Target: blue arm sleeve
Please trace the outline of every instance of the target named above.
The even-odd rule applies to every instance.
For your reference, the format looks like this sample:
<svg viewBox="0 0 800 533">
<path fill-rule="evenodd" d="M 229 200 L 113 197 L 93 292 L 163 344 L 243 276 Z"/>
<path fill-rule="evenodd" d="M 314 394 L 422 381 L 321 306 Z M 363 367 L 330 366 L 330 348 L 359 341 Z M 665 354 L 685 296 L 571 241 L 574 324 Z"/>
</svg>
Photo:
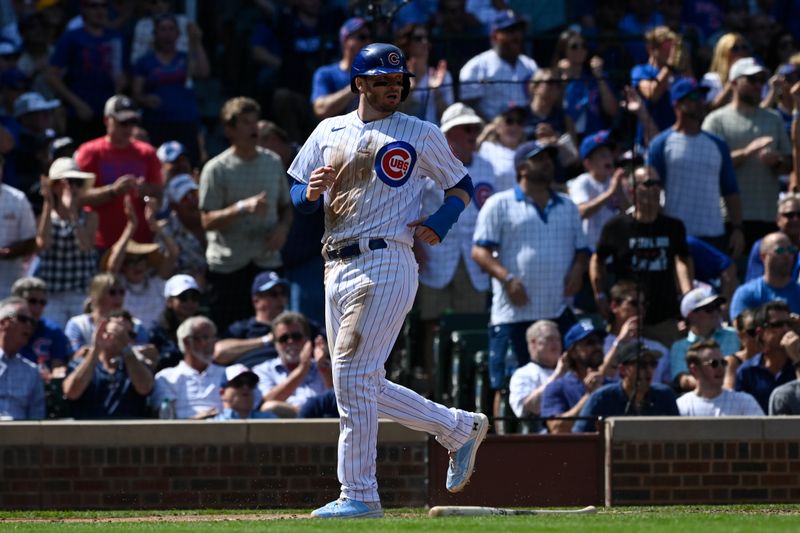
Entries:
<svg viewBox="0 0 800 533">
<path fill-rule="evenodd" d="M 425 220 L 422 225 L 429 228 L 435 232 L 442 242 L 446 235 L 458 219 L 461 213 L 467 207 L 463 200 L 456 196 L 451 195 L 446 197 L 442 206 Z M 458 188 L 466 192 L 471 200 L 474 190 L 470 176 L 467 174 L 460 181 L 447 191 Z"/>
<path fill-rule="evenodd" d="M 292 202 L 298 212 L 305 214 L 310 214 L 315 212 L 319 207 L 322 201 L 321 197 L 314 202 L 309 201 L 306 196 L 307 183 L 305 184 L 293 179 L 290 190 L 290 194 Z"/>
<path fill-rule="evenodd" d="M 446 235 L 458 219 L 460 213 L 464 210 L 466 206 L 460 198 L 456 196 L 448 196 L 441 207 L 424 221 L 422 225 L 429 228 L 435 232 L 441 241 L 443 240 Z"/>
</svg>

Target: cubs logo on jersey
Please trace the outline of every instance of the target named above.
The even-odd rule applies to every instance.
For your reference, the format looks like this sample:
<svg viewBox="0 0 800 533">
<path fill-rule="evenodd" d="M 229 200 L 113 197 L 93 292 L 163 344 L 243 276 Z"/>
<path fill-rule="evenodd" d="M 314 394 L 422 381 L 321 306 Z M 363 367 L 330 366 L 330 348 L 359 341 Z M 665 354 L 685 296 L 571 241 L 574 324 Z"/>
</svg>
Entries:
<svg viewBox="0 0 800 533">
<path fill-rule="evenodd" d="M 410 177 L 417 159 L 417 155 L 415 150 L 409 143 L 402 141 L 395 141 L 384 146 L 378 151 L 375 161 L 375 172 L 380 180 L 391 187 L 399 187 L 406 183 Z"/>
<path fill-rule="evenodd" d="M 474 185 L 473 197 L 473 201 L 476 207 L 480 210 L 483 206 L 486 200 L 495 192 L 494 187 L 492 184 L 484 182 L 479 182 Z"/>
</svg>

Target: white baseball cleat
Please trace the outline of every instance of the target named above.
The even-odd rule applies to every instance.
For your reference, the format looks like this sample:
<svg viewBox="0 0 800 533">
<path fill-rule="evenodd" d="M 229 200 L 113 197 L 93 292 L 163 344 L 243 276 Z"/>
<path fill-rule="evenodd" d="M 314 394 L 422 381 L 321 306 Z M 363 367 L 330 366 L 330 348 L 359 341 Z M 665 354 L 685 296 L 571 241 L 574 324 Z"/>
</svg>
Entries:
<svg viewBox="0 0 800 533">
<path fill-rule="evenodd" d="M 468 441 L 460 448 L 454 452 L 449 452 L 450 460 L 447 474 L 446 487 L 449 492 L 454 493 L 462 491 L 467 484 L 473 472 L 477 452 L 478 448 L 486 436 L 488 429 L 488 419 L 485 414 L 477 413 L 474 416 L 472 433 Z"/>
</svg>

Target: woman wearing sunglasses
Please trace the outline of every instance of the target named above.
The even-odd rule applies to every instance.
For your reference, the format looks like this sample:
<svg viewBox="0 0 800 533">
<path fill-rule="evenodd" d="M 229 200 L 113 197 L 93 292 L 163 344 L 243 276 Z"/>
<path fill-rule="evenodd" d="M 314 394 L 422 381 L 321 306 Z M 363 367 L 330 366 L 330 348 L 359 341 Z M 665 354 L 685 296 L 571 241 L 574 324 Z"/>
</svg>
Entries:
<svg viewBox="0 0 800 533">
<path fill-rule="evenodd" d="M 85 191 L 92 186 L 95 177 L 93 173 L 80 171 L 72 158 L 57 158 L 51 166 L 48 175 L 41 178 L 41 192 L 43 199 L 43 210 L 38 222 L 36 241 L 39 264 L 36 275 L 47 283 L 49 298 L 45 316 L 63 327 L 71 317 L 80 314 L 83 307 L 88 285 L 97 270 L 97 258 L 94 246 L 94 237 L 98 222 L 97 213 L 83 209 L 82 201 Z"/>
<path fill-rule="evenodd" d="M 559 71 L 566 84 L 564 90 L 564 108 L 574 124 L 575 132 L 580 138 L 610 126 L 609 120 L 617 114 L 618 102 L 609 84 L 604 77 L 603 59 L 596 55 L 590 57 L 586 41 L 579 32 L 569 29 L 559 35 L 551 67 Z"/>
</svg>

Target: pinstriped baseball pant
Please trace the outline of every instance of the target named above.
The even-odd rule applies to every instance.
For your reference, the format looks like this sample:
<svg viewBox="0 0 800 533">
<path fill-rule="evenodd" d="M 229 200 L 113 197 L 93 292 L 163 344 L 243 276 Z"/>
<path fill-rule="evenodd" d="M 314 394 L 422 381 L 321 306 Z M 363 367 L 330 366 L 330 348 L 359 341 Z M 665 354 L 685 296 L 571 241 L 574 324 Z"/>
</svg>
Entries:
<svg viewBox="0 0 800 533">
<path fill-rule="evenodd" d="M 417 288 L 418 269 L 410 246 L 390 241 L 389 248 L 367 252 L 352 259 L 327 261 L 325 273 L 326 307 L 326 324 L 329 342 L 332 347 L 333 378 L 340 418 L 340 434 L 338 444 L 338 477 L 341 484 L 341 496 L 364 502 L 379 502 L 376 475 L 378 416 L 394 420 L 410 428 L 435 435 L 438 442 L 451 451 L 460 448 L 469 437 L 474 416 L 468 412 L 443 406 L 426 399 L 415 392 L 385 379 L 384 365 L 400 331 L 406 315 L 411 308 Z"/>
</svg>

